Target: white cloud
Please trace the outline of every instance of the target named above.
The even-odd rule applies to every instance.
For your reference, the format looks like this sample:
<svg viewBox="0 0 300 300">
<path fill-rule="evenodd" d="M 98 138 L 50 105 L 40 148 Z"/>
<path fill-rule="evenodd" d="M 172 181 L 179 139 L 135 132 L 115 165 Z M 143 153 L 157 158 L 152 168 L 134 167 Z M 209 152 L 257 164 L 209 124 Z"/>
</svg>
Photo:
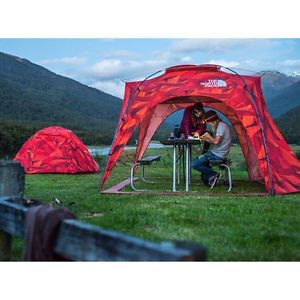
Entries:
<svg viewBox="0 0 300 300">
<path fill-rule="evenodd" d="M 122 58 L 131 59 L 136 59 L 140 58 L 141 54 L 139 53 L 134 52 L 126 50 L 114 50 L 116 51 L 112 51 L 106 54 L 105 54 L 104 58 L 109 59 L 118 59 Z"/>
<path fill-rule="evenodd" d="M 218 60 L 211 60 L 207 62 L 209 63 L 207 64 L 211 64 L 220 65 L 226 67 L 232 68 L 240 66 L 240 63 L 235 61 Z"/>
<path fill-rule="evenodd" d="M 189 56 L 185 56 L 181 58 L 181 62 L 188 63 L 186 62 L 191 62 L 192 60 L 193 59 Z"/>
<path fill-rule="evenodd" d="M 294 67 L 299 68 L 300 66 L 300 59 L 296 59 L 294 60 L 285 60 L 283 63 L 284 66 L 290 67 Z"/>
<path fill-rule="evenodd" d="M 249 65 L 257 65 L 258 63 L 256 60 L 252 59 L 248 59 L 244 61 L 244 64 Z"/>
<path fill-rule="evenodd" d="M 72 57 L 67 57 L 59 58 L 47 59 L 39 61 L 38 63 L 44 65 L 55 65 L 59 64 L 72 65 L 82 65 L 86 63 L 87 59 L 83 57 L 74 56 Z"/>
<path fill-rule="evenodd" d="M 293 73 L 297 74 L 300 73 L 300 59 L 286 59 L 288 60 L 280 61 L 276 62 L 276 67 L 273 69 L 276 69 L 282 72 L 287 73 Z"/>
<path fill-rule="evenodd" d="M 139 76 L 142 74 L 146 76 L 160 69 L 165 67 L 167 61 L 161 60 L 153 60 L 137 61 L 133 60 L 129 61 L 123 61 L 119 59 L 105 59 L 90 67 L 88 73 L 94 78 L 98 80 L 121 79 L 125 79 L 131 76 Z"/>
<path fill-rule="evenodd" d="M 91 66 L 90 71 L 90 75 L 91 75 L 96 78 L 101 79 L 106 79 L 119 77 L 123 72 L 123 65 L 120 59 L 105 59 Z"/>
<path fill-rule="evenodd" d="M 174 52 L 170 51 L 165 51 L 157 50 L 152 52 L 153 57 L 156 57 L 156 59 L 161 60 L 167 61 L 171 60 L 174 56 Z"/>
<path fill-rule="evenodd" d="M 164 63 L 159 66 L 162 68 L 166 68 L 174 65 L 185 64 L 195 64 L 199 63 L 191 56 L 184 53 L 181 53 L 173 51 L 156 51 L 152 53 L 155 58 L 156 56 L 156 59 Z"/>
<path fill-rule="evenodd" d="M 124 90 L 125 86 L 124 82 L 123 82 L 119 80 L 105 80 L 101 81 L 97 81 L 91 85 L 91 86 L 100 90 L 107 93 L 120 98 L 123 99 L 124 94 Z"/>
<path fill-rule="evenodd" d="M 205 39 L 187 39 L 178 41 L 173 44 L 172 50 L 176 52 L 196 52 L 194 51 L 211 53 L 218 52 L 223 52 L 227 50 L 235 49 L 239 49 L 247 47 L 256 49 L 257 48 L 267 48 L 272 47 L 278 44 L 278 42 L 274 40 L 260 39 L 209 39 L 203 38 Z"/>
</svg>

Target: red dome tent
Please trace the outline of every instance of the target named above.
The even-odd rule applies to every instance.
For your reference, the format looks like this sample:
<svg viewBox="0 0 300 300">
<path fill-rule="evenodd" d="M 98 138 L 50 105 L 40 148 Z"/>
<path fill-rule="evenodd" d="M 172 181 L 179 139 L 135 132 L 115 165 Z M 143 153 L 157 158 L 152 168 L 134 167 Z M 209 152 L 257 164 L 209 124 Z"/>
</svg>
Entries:
<svg viewBox="0 0 300 300">
<path fill-rule="evenodd" d="M 225 115 L 231 122 L 237 134 L 241 148 L 246 160 L 249 177 L 254 180 L 259 180 L 265 183 L 266 190 L 270 194 L 280 194 L 300 192 L 300 163 L 287 144 L 267 111 L 261 88 L 261 78 L 257 76 L 243 76 L 227 68 L 231 73 L 221 70 L 222 66 L 214 65 L 182 65 L 169 68 L 160 76 L 142 81 L 126 82 L 125 93 L 116 133 L 100 185 L 100 192 L 103 187 L 125 146 L 137 126 L 139 126 L 139 133 L 136 154 L 136 161 L 142 157 L 152 137 L 157 129 L 166 118 L 174 112 L 192 105 L 196 102 L 202 102 L 205 107 L 214 109 Z"/>
<path fill-rule="evenodd" d="M 28 139 L 16 155 L 14 159 L 20 162 L 24 168 L 27 174 L 44 173 L 93 173 L 98 172 L 99 169 L 97 164 L 91 156 L 86 147 L 78 137 L 70 130 L 57 126 L 56 126 L 43 129 L 35 133 L 32 137 Z"/>
</svg>

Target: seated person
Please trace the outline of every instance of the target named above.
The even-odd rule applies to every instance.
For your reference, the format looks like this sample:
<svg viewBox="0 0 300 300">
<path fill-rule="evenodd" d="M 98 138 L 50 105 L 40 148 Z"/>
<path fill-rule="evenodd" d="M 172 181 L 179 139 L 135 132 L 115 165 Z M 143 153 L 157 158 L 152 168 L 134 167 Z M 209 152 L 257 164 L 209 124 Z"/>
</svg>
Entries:
<svg viewBox="0 0 300 300">
<path fill-rule="evenodd" d="M 213 136 L 207 132 L 206 132 L 199 138 L 211 144 L 210 149 L 204 154 L 193 160 L 192 167 L 196 170 L 202 173 L 201 177 L 203 182 L 213 188 L 216 184 L 220 178 L 221 174 L 213 170 L 209 166 L 209 160 L 222 160 L 226 157 L 230 150 L 232 141 L 230 130 L 229 126 L 221 120 L 218 116 L 215 111 L 210 110 L 207 111 L 205 117 L 205 121 L 212 127 L 212 131 L 216 134 Z"/>
<path fill-rule="evenodd" d="M 180 132 L 184 133 L 186 139 L 190 136 L 188 135 L 193 136 L 198 133 L 199 137 L 200 136 L 204 133 L 206 128 L 206 124 L 204 119 L 205 113 L 202 103 L 197 103 L 192 106 L 185 109 L 183 117 L 179 129 L 180 127 Z"/>
<path fill-rule="evenodd" d="M 197 103 L 192 106 L 185 109 L 183 117 L 180 126 L 180 133 L 183 132 L 185 136 L 186 140 L 190 134 L 190 136 L 198 137 L 205 133 L 206 131 L 205 112 L 202 103 Z M 203 147 L 202 154 L 206 153 L 208 151 L 210 144 L 206 142 L 204 142 Z"/>
</svg>

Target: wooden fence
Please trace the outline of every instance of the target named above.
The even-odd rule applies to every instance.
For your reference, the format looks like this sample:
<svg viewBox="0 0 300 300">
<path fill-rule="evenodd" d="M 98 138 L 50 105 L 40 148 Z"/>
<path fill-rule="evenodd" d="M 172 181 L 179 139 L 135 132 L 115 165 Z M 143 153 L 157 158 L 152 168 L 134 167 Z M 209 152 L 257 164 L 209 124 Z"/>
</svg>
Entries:
<svg viewBox="0 0 300 300">
<path fill-rule="evenodd" d="M 170 241 L 165 241 L 157 243 L 133 237 L 114 231 L 108 230 L 72 219 L 63 221 L 60 226 L 55 245 L 55 253 L 69 260 L 76 261 L 201 261 L 206 260 L 206 250 L 202 245 L 180 241 L 176 242 Z M 19 204 L 14 203 L 13 199 L 6 197 L 0 197 L 0 260 L 10 260 L 11 246 L 12 236 L 24 238 L 25 232 L 25 213 L 28 208 Z"/>
<path fill-rule="evenodd" d="M 61 221 L 56 238 L 54 252 L 65 259 L 75 261 L 201 261 L 206 260 L 206 248 L 198 244 L 181 241 L 165 241 L 158 243 L 132 237 L 112 230 L 108 230 L 73 219 Z M 24 189 L 24 170 L 18 163 L 14 162 L 0 161 L 0 260 L 9 261 L 11 258 L 12 236 L 16 236 L 21 238 L 25 238 L 26 212 L 29 208 L 24 205 L 23 193 Z"/>
</svg>

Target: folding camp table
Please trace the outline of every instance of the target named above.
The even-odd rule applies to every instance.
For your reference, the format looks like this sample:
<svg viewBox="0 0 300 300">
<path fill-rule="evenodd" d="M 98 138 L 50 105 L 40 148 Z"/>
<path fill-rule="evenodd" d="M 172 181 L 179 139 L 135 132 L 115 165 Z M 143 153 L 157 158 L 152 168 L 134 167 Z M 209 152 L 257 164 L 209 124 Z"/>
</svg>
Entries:
<svg viewBox="0 0 300 300">
<path fill-rule="evenodd" d="M 189 190 L 189 185 L 191 181 L 191 153 L 192 145 L 200 145 L 201 141 L 197 139 L 189 139 L 175 138 L 173 139 L 163 140 L 159 142 L 164 145 L 173 145 L 173 172 L 172 191 L 176 193 L 176 174 L 177 176 L 177 182 L 180 183 L 180 164 L 185 165 L 185 172 L 183 172 L 185 179 L 185 191 L 188 192 Z"/>
</svg>

